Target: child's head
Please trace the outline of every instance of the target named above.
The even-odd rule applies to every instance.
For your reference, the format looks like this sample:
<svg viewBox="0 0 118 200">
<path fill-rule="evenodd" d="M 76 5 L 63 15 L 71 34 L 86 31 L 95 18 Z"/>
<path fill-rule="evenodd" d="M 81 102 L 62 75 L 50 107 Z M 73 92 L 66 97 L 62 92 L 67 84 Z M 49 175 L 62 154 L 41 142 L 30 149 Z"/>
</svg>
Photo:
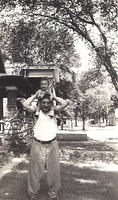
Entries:
<svg viewBox="0 0 118 200">
<path fill-rule="evenodd" d="M 40 85 L 41 90 L 46 91 L 47 90 L 49 85 L 49 81 L 47 77 L 43 77 L 41 80 Z"/>
</svg>

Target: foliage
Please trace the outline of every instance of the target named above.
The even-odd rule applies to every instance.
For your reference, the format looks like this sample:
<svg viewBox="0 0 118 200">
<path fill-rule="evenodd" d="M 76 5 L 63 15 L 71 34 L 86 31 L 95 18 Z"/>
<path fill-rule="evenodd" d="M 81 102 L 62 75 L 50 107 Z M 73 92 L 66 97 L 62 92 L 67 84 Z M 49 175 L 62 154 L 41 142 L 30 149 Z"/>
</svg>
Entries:
<svg viewBox="0 0 118 200">
<path fill-rule="evenodd" d="M 103 84 L 106 77 L 105 76 L 99 69 L 93 68 L 94 69 L 89 69 L 89 70 L 83 73 L 82 74 L 80 78 L 80 80 L 78 80 L 79 87 L 82 92 L 84 93 L 87 89 L 91 89 L 97 87 L 98 85 L 102 85 Z"/>
<path fill-rule="evenodd" d="M 113 103 L 112 102 L 113 107 L 118 108 L 118 95 L 114 94 L 112 94 L 111 99 L 111 100 Z"/>
<path fill-rule="evenodd" d="M 103 72 L 93 68 L 93 69 L 87 71 L 81 74 L 81 76 L 76 78 L 73 89 L 71 92 L 72 94 L 72 101 L 74 102 L 73 107 L 75 114 L 75 118 L 77 122 L 78 117 L 82 117 L 81 118 L 83 121 L 83 129 L 85 129 L 85 121 L 89 116 L 89 120 L 91 118 L 94 118 L 96 122 L 96 123 L 100 122 L 100 119 L 106 119 L 106 124 L 107 122 L 107 117 L 108 119 L 109 110 L 111 109 L 111 105 L 113 108 L 113 101 L 111 98 L 115 96 L 116 96 L 116 92 L 113 87 L 109 80 Z"/>
<path fill-rule="evenodd" d="M 69 31 L 64 27 L 60 25 L 56 26 L 54 26 L 52 22 L 40 16 L 34 16 L 30 15 L 28 11 L 24 13 L 21 8 L 22 7 L 16 6 L 16 8 L 7 7 L 2 11 L 1 16 L 4 18 L 1 18 L 0 28 L 1 32 L 0 39 L 1 37 L 1 48 L 4 54 L 4 58 L 10 60 L 14 63 L 20 63 L 20 64 L 24 63 L 26 68 L 27 67 L 32 66 L 37 66 L 41 65 L 45 63 L 53 63 L 63 69 L 65 66 L 68 67 L 70 62 L 70 55 L 72 55 L 73 51 L 73 37 Z"/>
<path fill-rule="evenodd" d="M 57 96 L 61 96 L 62 98 L 67 99 L 71 98 L 70 95 L 70 94 L 73 89 L 73 83 L 72 82 L 65 79 L 61 79 L 59 83 L 56 84 L 56 94 Z"/>
<path fill-rule="evenodd" d="M 3 50 L 5 45 L 5 54 L 8 58 L 12 57 L 13 61 L 25 62 L 28 66 L 33 65 L 38 65 L 44 62 L 53 62 L 58 65 L 63 72 L 62 82 L 57 87 L 57 93 L 61 94 L 65 98 L 70 98 L 73 102 L 73 109 L 77 108 L 81 111 L 80 107 L 83 108 L 86 115 L 90 109 L 96 110 L 98 99 L 93 95 L 99 83 L 102 86 L 104 78 L 98 69 L 90 71 L 83 75 L 82 79 L 78 81 L 78 86 L 72 84 L 73 80 L 69 79 L 72 74 L 69 69 L 69 67 L 77 65 L 77 55 L 74 55 L 73 44 L 73 35 L 82 39 L 89 45 L 92 55 L 96 56 L 96 66 L 100 68 L 100 67 L 104 66 L 111 78 L 112 82 L 118 92 L 118 78 L 116 70 L 117 63 L 116 62 L 116 43 L 115 38 L 117 30 L 116 13 L 116 0 L 111 0 L 102 1 L 96 0 L 73 0 L 66 1 L 64 0 L 39 0 L 31 0 L 27 1 L 19 0 L 5 0 L 1 2 L 1 10 L 7 12 L 5 20 L 1 20 L 1 26 L 2 32 L 1 36 L 2 40 L 1 47 Z M 92 89 L 93 94 L 89 94 L 91 89 Z M 93 108 L 92 103 L 95 105 Z M 69 75 L 66 75 L 67 71 Z"/>
<path fill-rule="evenodd" d="M 33 125 L 33 121 L 32 123 L 28 122 L 24 122 L 24 118 L 23 113 L 21 113 L 17 112 L 17 113 L 12 116 L 12 117 L 4 119 L 5 127 L 4 140 L 7 141 L 3 144 L 6 146 L 8 152 L 12 152 L 17 155 L 20 155 L 18 154 L 26 152 L 28 151 L 28 147 L 27 145 L 32 142 L 33 136 L 33 129 L 32 131 Z M 7 124 L 8 128 L 6 130 L 6 126 Z"/>
<path fill-rule="evenodd" d="M 89 145 L 89 151 L 85 150 L 76 150 L 76 147 L 73 148 L 75 149 L 70 148 L 70 146 L 64 147 L 61 148 L 61 155 L 60 155 L 62 160 L 65 160 L 71 162 L 69 161 L 73 161 L 75 162 L 79 160 L 80 161 L 103 161 L 105 162 L 112 161 L 116 160 L 114 158 L 115 156 L 113 152 L 111 152 L 109 147 L 105 146 L 102 144 L 101 144 L 97 146 L 97 144 L 95 148 L 93 144 L 93 148 L 91 152 L 90 149 L 91 148 Z M 96 149 L 97 149 L 97 151 L 93 151 Z M 101 150 L 98 150 L 99 149 Z"/>
<path fill-rule="evenodd" d="M 10 161 L 14 156 L 13 152 L 9 152 L 6 148 L 7 147 L 2 146 L 1 148 L 0 146 L 0 167 L 4 166 L 4 165 Z"/>
<path fill-rule="evenodd" d="M 71 0 L 67 1 L 63 0 L 55 0 L 57 1 L 52 0 L 48 1 L 49 0 L 36 0 L 24 1 L 21 0 L 17 1 L 12 1 L 9 3 L 8 1 L 4 1 L 3 5 L 8 4 L 14 6 L 18 3 L 23 7 L 24 12 L 27 12 L 28 16 L 30 15 L 35 16 L 44 17 L 57 24 L 58 23 L 75 32 L 79 37 L 84 38 L 87 43 L 89 43 L 92 49 L 95 53 L 98 60 L 101 65 L 104 65 L 106 70 L 109 74 L 114 85 L 118 92 L 118 78 L 116 70 L 116 63 L 112 61 L 116 55 L 116 51 L 113 51 L 116 49 L 116 45 L 111 46 L 113 40 L 112 35 L 115 34 L 116 36 L 117 26 L 117 21 L 116 17 L 117 13 L 117 5 L 115 0 L 110 1 L 110 0 L 103 1 L 95 0 L 84 0 L 86 1 L 80 0 Z"/>
<path fill-rule="evenodd" d="M 67 1 L 63 0 L 55 0 L 57 1 L 52 0 L 48 1 L 49 0 L 32 0 L 26 1 L 20 0 L 14 1 L 16 0 L 7 1 L 9 0 L 5 0 L 1 2 L 1 9 L 8 7 L 16 8 L 18 5 L 21 8 L 23 17 L 27 16 L 27 20 L 30 16 L 36 21 L 37 19 L 39 24 L 42 17 L 45 22 L 44 18 L 53 24 L 53 27 L 64 26 L 69 30 L 76 33 L 80 37 L 85 40 L 89 44 L 92 49 L 92 53 L 94 52 L 99 63 L 99 65 L 104 66 L 106 70 L 109 74 L 111 78 L 112 82 L 118 92 L 118 78 L 116 70 L 117 63 L 114 62 L 117 54 L 116 49 L 116 42 L 114 39 L 113 34 L 116 38 L 117 28 L 117 18 L 116 20 L 117 12 L 117 5 L 115 0 L 110 1 L 110 0 L 103 1 L 95 0 L 84 0 L 86 1 L 80 0 L 71 0 Z"/>
</svg>

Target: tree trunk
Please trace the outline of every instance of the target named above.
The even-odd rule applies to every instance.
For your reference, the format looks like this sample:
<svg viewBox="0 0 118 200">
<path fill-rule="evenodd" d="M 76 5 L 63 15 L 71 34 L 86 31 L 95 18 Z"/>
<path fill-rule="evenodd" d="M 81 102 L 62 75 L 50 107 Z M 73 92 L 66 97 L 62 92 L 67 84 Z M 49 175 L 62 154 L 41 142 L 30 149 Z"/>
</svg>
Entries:
<svg viewBox="0 0 118 200">
<path fill-rule="evenodd" d="M 76 128 L 78 124 L 77 123 L 77 109 L 76 107 L 75 116 L 75 126 Z"/>
<path fill-rule="evenodd" d="M 117 73 L 112 64 L 110 59 L 109 50 L 108 46 L 107 37 L 103 31 L 102 30 L 100 26 L 94 18 L 94 14 L 92 13 L 92 9 L 90 8 L 89 0 L 88 6 L 88 14 L 90 15 L 91 21 L 85 19 L 80 17 L 78 13 L 78 15 L 75 15 L 74 11 L 72 11 L 69 7 L 65 6 L 65 7 L 62 6 L 62 1 L 60 1 L 60 7 L 59 9 L 58 6 L 58 4 L 56 4 L 55 3 L 54 8 L 56 8 L 61 12 L 57 12 L 57 9 L 53 15 L 53 16 L 46 14 L 48 15 L 36 14 L 50 19 L 58 22 L 59 23 L 72 30 L 87 41 L 88 42 L 90 43 L 92 47 L 95 51 L 105 67 L 111 78 L 113 84 L 117 92 L 118 92 L 118 77 Z M 101 41 L 103 42 L 102 44 L 102 48 L 98 46 L 94 43 L 94 39 L 91 37 L 90 36 L 89 31 L 87 31 L 86 25 L 87 25 L 90 24 L 94 26 L 98 29 Z M 48 1 L 48 6 L 54 6 L 52 5 L 51 5 Z M 65 16 L 61 18 L 60 16 L 61 14 Z M 60 8 L 62 7 L 64 8 L 62 10 Z M 67 18 L 65 21 L 65 17 L 67 16 Z M 77 6 L 79 5 L 77 2 Z M 86 17 L 86 12 L 85 15 Z M 42 3 L 44 3 L 43 1 Z M 81 3 L 80 4 L 81 6 Z"/>
<path fill-rule="evenodd" d="M 71 130 L 73 130 L 73 121 L 71 117 Z"/>
<path fill-rule="evenodd" d="M 85 120 L 83 118 L 83 126 L 82 130 L 85 131 Z"/>
<path fill-rule="evenodd" d="M 111 80 L 117 92 L 118 92 L 118 76 L 116 71 L 113 66 L 111 62 L 110 57 L 107 52 L 105 56 L 100 55 L 100 53 L 98 53 L 98 55 L 102 61 L 102 62 L 105 67 L 111 78 Z"/>
<path fill-rule="evenodd" d="M 83 122 L 82 126 L 82 130 L 85 131 L 85 113 L 83 109 L 82 118 L 82 122 Z"/>
</svg>

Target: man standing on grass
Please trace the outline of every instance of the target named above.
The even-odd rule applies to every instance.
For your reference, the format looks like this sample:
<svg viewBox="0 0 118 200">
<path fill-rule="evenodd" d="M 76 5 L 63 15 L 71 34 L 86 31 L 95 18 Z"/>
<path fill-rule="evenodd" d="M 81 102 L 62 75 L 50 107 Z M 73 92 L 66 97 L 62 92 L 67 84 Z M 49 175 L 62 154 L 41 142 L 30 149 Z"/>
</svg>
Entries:
<svg viewBox="0 0 118 200">
<path fill-rule="evenodd" d="M 36 94 L 35 94 L 26 100 L 22 103 L 25 108 L 30 112 L 35 113 L 36 113 L 38 109 L 38 117 L 36 122 L 34 126 L 34 139 L 31 150 L 30 155 L 29 169 L 28 178 L 28 190 L 30 197 L 30 199 L 35 199 L 38 191 L 40 188 L 40 184 L 41 178 L 45 168 L 46 168 L 47 172 L 47 180 L 49 188 L 48 194 L 49 196 L 49 200 L 55 200 L 59 199 L 58 194 L 61 185 L 60 180 L 60 171 L 59 154 L 59 150 L 57 141 L 56 136 L 57 129 L 56 114 L 57 113 L 63 110 L 68 104 L 68 100 L 63 100 L 65 99 L 60 98 L 53 94 L 51 96 L 49 93 L 45 93 L 42 97 L 37 91 Z M 31 105 L 31 102 L 38 97 L 40 100 L 40 109 L 39 111 L 38 105 L 38 103 L 36 107 Z M 53 104 L 53 100 L 55 100 L 56 101 L 58 105 L 54 106 Z"/>
</svg>

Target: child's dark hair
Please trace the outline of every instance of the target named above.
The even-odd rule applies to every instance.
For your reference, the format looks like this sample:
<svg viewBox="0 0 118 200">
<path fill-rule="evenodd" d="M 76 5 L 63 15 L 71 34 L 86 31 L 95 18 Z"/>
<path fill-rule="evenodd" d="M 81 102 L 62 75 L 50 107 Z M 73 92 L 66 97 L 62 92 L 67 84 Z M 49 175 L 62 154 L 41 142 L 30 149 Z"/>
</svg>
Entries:
<svg viewBox="0 0 118 200">
<path fill-rule="evenodd" d="M 48 99 L 52 102 L 51 98 L 50 100 L 50 95 L 47 91 L 42 98 L 40 96 L 39 100 L 40 102 L 44 99 Z"/>
</svg>

